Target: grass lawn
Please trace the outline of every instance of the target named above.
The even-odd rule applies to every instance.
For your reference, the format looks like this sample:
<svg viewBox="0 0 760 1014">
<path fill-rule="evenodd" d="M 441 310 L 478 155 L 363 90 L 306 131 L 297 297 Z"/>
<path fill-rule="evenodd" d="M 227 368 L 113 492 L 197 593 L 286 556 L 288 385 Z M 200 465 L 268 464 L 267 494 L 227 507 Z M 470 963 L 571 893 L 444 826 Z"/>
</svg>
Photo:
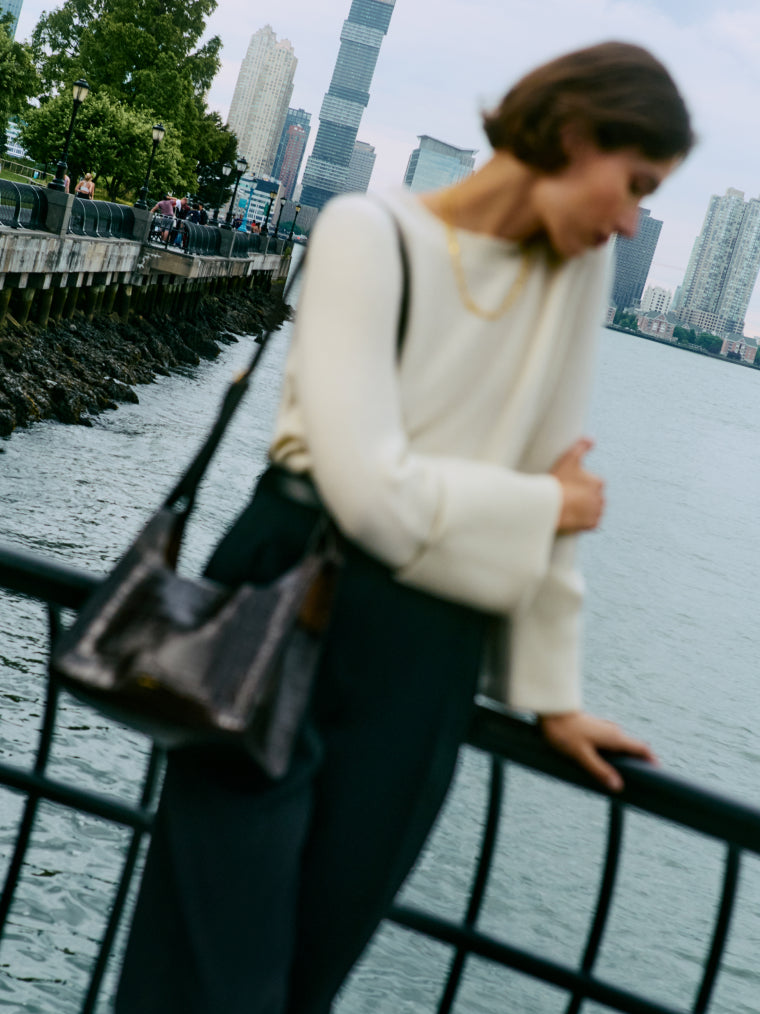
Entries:
<svg viewBox="0 0 760 1014">
<path fill-rule="evenodd" d="M 0 170 L 0 179 L 4 179 L 19 183 L 31 183 L 38 182 L 42 183 L 42 181 L 36 181 L 30 178 L 31 177 L 21 176 L 7 170 Z"/>
</svg>

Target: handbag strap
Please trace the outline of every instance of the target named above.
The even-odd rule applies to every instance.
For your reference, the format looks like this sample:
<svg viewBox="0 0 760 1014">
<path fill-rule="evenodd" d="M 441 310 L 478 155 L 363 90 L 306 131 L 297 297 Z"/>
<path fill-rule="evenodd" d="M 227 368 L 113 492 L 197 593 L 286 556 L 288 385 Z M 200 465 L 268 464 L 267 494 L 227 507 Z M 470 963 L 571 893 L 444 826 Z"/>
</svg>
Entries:
<svg viewBox="0 0 760 1014">
<path fill-rule="evenodd" d="M 203 444 L 163 503 L 164 508 L 174 509 L 181 521 L 176 533 L 180 537 L 182 529 L 194 506 L 197 489 L 229 423 L 249 385 L 250 379 L 275 329 L 274 325 L 266 331 L 258 341 L 252 357 L 248 365 L 229 386 L 225 394 L 215 421 Z M 410 273 L 408 252 L 401 228 L 395 215 L 386 208 L 394 224 L 402 268 L 402 288 L 397 328 L 396 353 L 400 359 L 407 328 L 409 309 L 409 283 Z M 307 261 L 308 247 L 289 280 L 282 296 L 285 301 Z"/>
</svg>

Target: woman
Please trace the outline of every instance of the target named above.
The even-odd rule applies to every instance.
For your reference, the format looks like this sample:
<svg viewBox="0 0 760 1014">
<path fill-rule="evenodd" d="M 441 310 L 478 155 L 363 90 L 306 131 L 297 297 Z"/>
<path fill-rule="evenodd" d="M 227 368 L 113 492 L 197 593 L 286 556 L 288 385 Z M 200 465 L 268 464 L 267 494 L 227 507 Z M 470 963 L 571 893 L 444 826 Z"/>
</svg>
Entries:
<svg viewBox="0 0 760 1014">
<path fill-rule="evenodd" d="M 598 753 L 605 748 L 652 759 L 647 746 L 581 711 L 578 657 L 580 582 L 573 563 L 576 534 L 597 526 L 603 507 L 602 482 L 583 467 L 591 442 L 581 435 L 594 345 L 605 294 L 606 242 L 615 233 L 634 235 L 640 199 L 654 190 L 692 146 L 688 115 L 668 72 L 644 50 L 613 42 L 565 56 L 527 75 L 484 120 L 495 155 L 466 181 L 420 198 L 404 191 L 380 200 L 348 194 L 327 206 L 314 229 L 271 460 L 252 503 L 216 552 L 208 572 L 220 581 L 269 580 L 301 555 L 323 501 L 345 538 L 345 558 L 309 720 L 288 777 L 275 785 L 239 759 L 190 750 L 172 755 L 116 1004 L 120 1013 L 324 1014 L 409 870 L 446 793 L 479 678 L 512 707 L 534 711 L 549 742 L 581 763 L 614 792 L 621 777 Z M 398 335 L 404 277 L 394 219 L 409 256 L 409 316 Z"/>
<path fill-rule="evenodd" d="M 94 195 L 95 185 L 91 173 L 87 172 L 77 185 L 75 193 L 76 196 L 83 199 L 92 199 Z"/>
</svg>

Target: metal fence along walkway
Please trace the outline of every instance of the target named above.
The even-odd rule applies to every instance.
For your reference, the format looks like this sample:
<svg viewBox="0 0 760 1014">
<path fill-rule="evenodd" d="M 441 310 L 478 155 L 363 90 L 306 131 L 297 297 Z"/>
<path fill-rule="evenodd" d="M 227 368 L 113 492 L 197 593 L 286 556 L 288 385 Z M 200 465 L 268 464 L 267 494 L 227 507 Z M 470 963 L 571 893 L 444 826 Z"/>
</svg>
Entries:
<svg viewBox="0 0 760 1014">
<path fill-rule="evenodd" d="M 481 931 L 478 925 L 498 840 L 505 767 L 514 764 L 604 796 L 604 792 L 577 767 L 547 747 L 532 725 L 485 706 L 477 707 L 468 742 L 491 757 L 491 779 L 479 853 L 465 917 L 460 923 L 439 918 L 417 908 L 397 904 L 390 916 L 397 924 L 450 946 L 451 955 L 448 973 L 436 1011 L 441 1014 L 454 1010 L 463 973 L 470 958 L 486 959 L 562 989 L 567 996 L 565 1014 L 579 1014 L 588 1000 L 627 1014 L 704 1014 L 708 1011 L 724 953 L 738 888 L 740 863 L 745 853 L 760 854 L 760 810 L 730 800 L 630 758 L 615 762 L 626 780 L 624 793 L 608 801 L 606 852 L 599 875 L 596 898 L 578 965 L 566 965 L 507 943 Z M 687 1007 L 668 1006 L 650 999 L 645 986 L 637 993 L 595 974 L 595 967 L 608 924 L 626 840 L 626 816 L 632 810 L 643 811 L 724 844 L 722 884 L 704 949 L 698 986 Z M 0 946 L 40 801 L 44 800 L 129 827 L 132 833 L 114 895 L 109 919 L 81 1008 L 82 1014 L 93 1012 L 136 863 L 141 839 L 150 829 L 161 758 L 155 749 L 149 757 L 139 804 L 134 806 L 51 779 L 45 774 L 59 696 L 56 684 L 49 684 L 35 761 L 29 770 L 0 762 L 0 784 L 26 797 L 0 903 Z M 77 609 L 97 580 L 82 572 L 7 548 L 0 550 L 0 588 L 47 603 L 54 636 L 60 608 Z"/>
</svg>

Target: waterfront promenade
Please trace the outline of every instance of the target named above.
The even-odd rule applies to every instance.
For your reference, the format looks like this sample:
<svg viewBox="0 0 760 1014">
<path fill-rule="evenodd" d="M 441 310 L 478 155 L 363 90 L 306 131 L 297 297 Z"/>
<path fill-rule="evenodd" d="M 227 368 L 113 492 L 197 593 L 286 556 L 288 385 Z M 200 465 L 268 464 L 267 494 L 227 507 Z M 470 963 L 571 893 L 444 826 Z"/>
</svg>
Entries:
<svg viewBox="0 0 760 1014">
<path fill-rule="evenodd" d="M 255 275 L 263 275 L 266 282 L 286 276 L 290 247 L 283 240 L 240 232 L 219 226 L 184 223 L 186 242 L 183 249 L 151 243 L 152 214 L 148 210 L 101 201 L 84 200 L 50 189 L 0 180 L 0 327 L 9 315 L 18 326 L 30 321 L 41 327 L 71 317 L 78 308 L 88 317 L 115 312 L 125 322 L 131 313 L 170 312 L 181 306 L 191 311 L 205 295 L 225 291 L 230 285 L 253 284 Z"/>
</svg>

